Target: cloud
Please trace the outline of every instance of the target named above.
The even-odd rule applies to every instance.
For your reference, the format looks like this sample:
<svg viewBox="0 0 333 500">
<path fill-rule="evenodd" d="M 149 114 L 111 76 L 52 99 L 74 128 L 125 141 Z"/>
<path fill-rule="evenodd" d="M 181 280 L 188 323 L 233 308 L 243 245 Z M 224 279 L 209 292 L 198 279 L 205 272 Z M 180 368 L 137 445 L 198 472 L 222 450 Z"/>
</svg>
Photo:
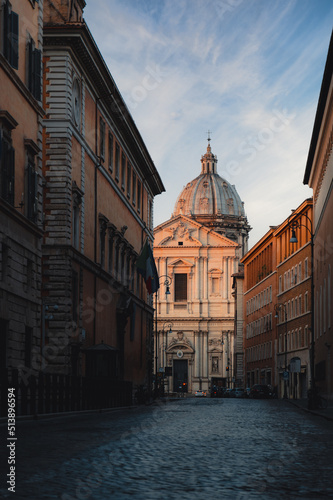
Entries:
<svg viewBox="0 0 333 500">
<path fill-rule="evenodd" d="M 311 193 L 302 183 L 325 60 L 332 26 L 333 5 L 329 2 L 306 0 L 206 0 L 145 0 L 139 1 L 95 0 L 86 4 L 85 17 L 89 26 L 159 171 L 167 192 L 155 198 L 155 225 L 163 222 L 170 216 L 179 193 L 184 185 L 201 172 L 200 158 L 206 149 L 207 129 L 212 130 L 212 149 L 219 159 L 218 172 L 236 187 L 245 205 L 249 221 L 253 229 L 250 241 L 252 245 L 265 233 L 270 225 L 278 224 Z M 155 80 L 151 75 L 153 70 L 160 76 Z"/>
</svg>

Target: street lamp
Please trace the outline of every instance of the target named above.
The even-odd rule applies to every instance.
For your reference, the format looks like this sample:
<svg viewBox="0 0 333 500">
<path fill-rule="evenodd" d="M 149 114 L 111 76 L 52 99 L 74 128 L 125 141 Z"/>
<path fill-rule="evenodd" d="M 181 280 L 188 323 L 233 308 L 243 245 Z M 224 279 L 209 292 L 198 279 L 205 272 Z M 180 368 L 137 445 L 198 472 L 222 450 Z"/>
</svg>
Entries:
<svg viewBox="0 0 333 500">
<path fill-rule="evenodd" d="M 159 343 L 158 339 L 157 318 L 157 293 L 156 291 L 155 298 L 155 396 L 156 398 L 159 392 L 158 381 L 158 357 Z M 164 278 L 164 282 L 163 283 L 165 287 L 165 295 L 170 295 L 170 286 L 172 282 L 172 278 L 170 276 L 166 275 L 162 275 L 158 277 L 158 278 L 160 282 L 162 278 Z M 172 332 L 171 328 L 171 324 L 170 327 L 170 332 Z M 163 328 L 164 330 L 164 325 Z"/>
<path fill-rule="evenodd" d="M 229 334 L 231 339 L 231 333 L 229 330 L 225 332 L 226 342 L 227 343 L 225 353 L 227 357 L 227 361 L 226 368 L 225 367 L 227 374 L 227 387 L 230 388 L 230 353 Z M 222 333 L 222 340 L 221 344 L 224 345 L 224 340 L 223 331 Z M 223 349 L 222 352 L 223 354 Z"/>
<path fill-rule="evenodd" d="M 285 340 L 284 351 L 285 355 L 284 364 L 284 371 L 283 375 L 284 381 L 284 390 L 283 399 L 288 399 L 287 392 L 287 340 L 287 308 L 286 304 L 277 304 L 274 306 L 275 312 L 275 318 L 279 318 L 278 312 L 283 308 L 284 308 L 285 318 Z"/>
<path fill-rule="evenodd" d="M 310 224 L 310 228 L 306 225 L 302 224 L 297 221 L 292 224 L 292 235 L 289 243 L 297 243 L 298 241 L 296 234 L 296 229 L 299 227 L 305 227 L 309 232 L 311 237 L 310 241 L 311 249 L 311 336 L 310 359 L 310 390 L 308 393 L 308 409 L 315 409 L 316 405 L 315 403 L 316 399 L 315 372 L 315 367 L 314 363 L 315 357 L 315 343 L 314 320 L 314 238 L 312 220 L 305 214 L 301 214 L 308 220 Z"/>
</svg>

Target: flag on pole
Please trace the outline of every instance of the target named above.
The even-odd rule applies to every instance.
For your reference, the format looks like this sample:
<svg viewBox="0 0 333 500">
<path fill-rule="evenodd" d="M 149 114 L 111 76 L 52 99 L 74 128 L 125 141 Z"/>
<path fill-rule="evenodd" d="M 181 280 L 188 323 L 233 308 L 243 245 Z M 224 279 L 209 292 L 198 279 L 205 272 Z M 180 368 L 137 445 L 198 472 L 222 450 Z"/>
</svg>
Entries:
<svg viewBox="0 0 333 500">
<path fill-rule="evenodd" d="M 146 285 L 149 294 L 155 293 L 159 287 L 159 279 L 153 255 L 151 248 L 147 239 L 137 260 L 136 265 L 138 272 L 142 275 Z"/>
</svg>

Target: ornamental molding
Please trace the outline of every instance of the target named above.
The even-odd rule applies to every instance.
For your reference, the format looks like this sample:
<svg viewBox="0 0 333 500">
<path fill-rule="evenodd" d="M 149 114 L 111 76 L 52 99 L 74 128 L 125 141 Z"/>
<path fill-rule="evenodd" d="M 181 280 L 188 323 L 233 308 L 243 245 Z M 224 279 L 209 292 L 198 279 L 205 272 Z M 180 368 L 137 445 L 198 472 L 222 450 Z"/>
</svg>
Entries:
<svg viewBox="0 0 333 500">
<path fill-rule="evenodd" d="M 166 350 L 167 353 L 175 353 L 179 350 L 185 351 L 184 352 L 184 354 L 189 353 L 194 353 L 194 350 L 190 341 L 184 334 L 184 333 L 180 331 L 181 332 L 177 332 L 177 337 L 173 337 L 171 341 Z"/>
</svg>

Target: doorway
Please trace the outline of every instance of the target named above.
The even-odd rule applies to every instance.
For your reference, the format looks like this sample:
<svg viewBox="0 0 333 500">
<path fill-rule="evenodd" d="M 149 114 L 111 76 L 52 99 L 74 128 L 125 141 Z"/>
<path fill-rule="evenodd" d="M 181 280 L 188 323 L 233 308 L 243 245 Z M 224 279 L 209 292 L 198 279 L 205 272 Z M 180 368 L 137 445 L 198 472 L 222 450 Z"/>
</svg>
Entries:
<svg viewBox="0 0 333 500">
<path fill-rule="evenodd" d="M 181 392 L 188 393 L 188 360 L 173 360 L 173 392 Z"/>
</svg>

